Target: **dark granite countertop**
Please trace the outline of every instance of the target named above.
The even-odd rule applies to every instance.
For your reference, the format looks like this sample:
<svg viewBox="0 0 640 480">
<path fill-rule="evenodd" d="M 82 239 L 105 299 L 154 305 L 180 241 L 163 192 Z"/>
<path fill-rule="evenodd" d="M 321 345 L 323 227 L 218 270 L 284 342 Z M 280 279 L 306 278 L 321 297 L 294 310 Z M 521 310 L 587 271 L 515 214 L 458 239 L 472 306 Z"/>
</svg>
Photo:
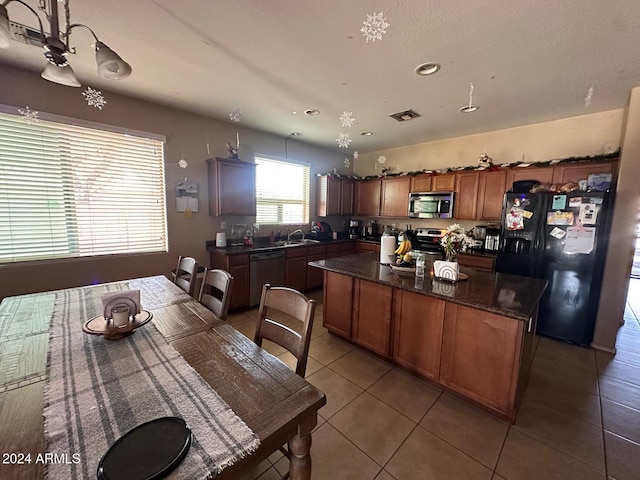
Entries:
<svg viewBox="0 0 640 480">
<path fill-rule="evenodd" d="M 454 284 L 436 280 L 428 273 L 433 270 L 431 261 L 427 260 L 425 277 L 420 278 L 412 274 L 402 274 L 394 272 L 391 267 L 379 264 L 379 254 L 361 253 L 353 255 L 311 262 L 309 265 L 334 272 L 445 300 L 527 322 L 535 310 L 547 285 L 546 280 L 500 273 L 494 273 L 461 266 L 460 271 L 468 275 L 468 279 Z"/>
<path fill-rule="evenodd" d="M 215 245 L 215 241 L 206 241 L 206 250 L 224 255 L 236 255 L 270 251 L 290 249 L 305 246 L 309 247 L 343 243 L 355 241 L 347 238 L 324 240 L 317 242 L 296 244 L 285 246 L 277 246 L 262 242 L 251 246 L 238 246 L 216 247 Z"/>
</svg>

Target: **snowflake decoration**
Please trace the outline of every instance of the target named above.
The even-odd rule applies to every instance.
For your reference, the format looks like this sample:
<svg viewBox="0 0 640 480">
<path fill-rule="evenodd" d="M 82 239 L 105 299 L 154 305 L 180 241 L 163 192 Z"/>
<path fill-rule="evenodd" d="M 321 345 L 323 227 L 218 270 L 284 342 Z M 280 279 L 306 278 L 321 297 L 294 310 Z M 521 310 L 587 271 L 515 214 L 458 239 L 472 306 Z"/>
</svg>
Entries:
<svg viewBox="0 0 640 480">
<path fill-rule="evenodd" d="M 39 112 L 37 111 L 31 110 L 27 105 L 25 110 L 19 109 L 18 110 L 22 118 L 22 119 L 28 123 L 38 123 L 40 119 L 38 117 Z"/>
<path fill-rule="evenodd" d="M 240 121 L 242 117 L 242 111 L 241 109 L 236 107 L 230 112 L 229 113 L 229 118 L 234 122 L 240 122 Z"/>
<path fill-rule="evenodd" d="M 387 159 L 384 155 L 382 155 L 377 158 L 378 163 L 382 164 L 386 163 Z"/>
<path fill-rule="evenodd" d="M 101 92 L 102 91 L 95 90 L 88 86 L 87 88 L 82 94 L 85 98 L 87 102 L 88 106 L 93 106 L 101 110 L 103 106 L 107 103 Z"/>
<path fill-rule="evenodd" d="M 587 94 L 585 98 L 585 107 L 591 106 L 594 90 L 593 84 L 588 90 Z"/>
<path fill-rule="evenodd" d="M 363 26 L 360 30 L 363 34 L 367 43 L 370 41 L 382 40 L 382 36 L 386 33 L 386 29 L 391 25 L 386 22 L 383 11 L 377 13 L 374 12 L 372 15 L 367 15 L 367 20 L 363 21 Z"/>
<path fill-rule="evenodd" d="M 344 160 L 344 164 L 345 168 L 350 168 L 351 164 L 350 160 L 349 158 L 345 158 Z"/>
<path fill-rule="evenodd" d="M 181 158 L 178 162 L 179 167 L 184 169 L 187 168 L 188 164 L 188 162 L 183 158 Z"/>
<path fill-rule="evenodd" d="M 348 147 L 352 140 L 350 138 L 349 134 L 340 132 L 337 138 L 336 139 L 336 143 L 337 141 L 339 147 L 344 148 L 348 148 Z"/>
<path fill-rule="evenodd" d="M 342 127 L 350 127 L 355 123 L 355 119 L 352 114 L 352 112 L 350 112 L 344 111 L 339 117 Z"/>
<path fill-rule="evenodd" d="M 353 159 L 356 160 L 359 158 L 359 153 L 358 151 L 354 151 L 353 154 Z"/>
</svg>

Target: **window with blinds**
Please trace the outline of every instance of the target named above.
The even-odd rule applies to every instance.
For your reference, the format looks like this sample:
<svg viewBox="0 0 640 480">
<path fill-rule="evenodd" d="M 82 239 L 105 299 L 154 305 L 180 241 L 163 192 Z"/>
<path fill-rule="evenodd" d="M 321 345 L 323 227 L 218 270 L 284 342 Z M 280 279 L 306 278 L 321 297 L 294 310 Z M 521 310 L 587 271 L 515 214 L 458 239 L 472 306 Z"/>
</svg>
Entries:
<svg viewBox="0 0 640 480">
<path fill-rule="evenodd" d="M 309 199 L 310 165 L 261 157 L 255 157 L 256 169 L 256 222 L 260 224 L 303 224 L 309 222 Z"/>
<path fill-rule="evenodd" d="M 163 150 L 162 140 L 43 120 L 27 121 L 24 117 L 0 113 L 0 263 L 127 253 L 156 252 L 167 251 L 167 239 Z"/>
</svg>

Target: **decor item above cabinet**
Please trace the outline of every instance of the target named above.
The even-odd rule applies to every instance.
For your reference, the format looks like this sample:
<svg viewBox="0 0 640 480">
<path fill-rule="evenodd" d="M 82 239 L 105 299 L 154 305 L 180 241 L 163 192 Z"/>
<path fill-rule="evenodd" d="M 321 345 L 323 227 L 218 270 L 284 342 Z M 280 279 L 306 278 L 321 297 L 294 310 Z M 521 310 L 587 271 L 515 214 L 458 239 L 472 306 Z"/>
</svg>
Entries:
<svg viewBox="0 0 640 480">
<path fill-rule="evenodd" d="M 255 188 L 256 176 L 256 165 L 252 163 L 220 158 L 206 159 L 208 170 L 209 205 L 209 215 L 213 216 L 228 215 L 237 215 L 256 216 L 256 192 Z"/>
</svg>

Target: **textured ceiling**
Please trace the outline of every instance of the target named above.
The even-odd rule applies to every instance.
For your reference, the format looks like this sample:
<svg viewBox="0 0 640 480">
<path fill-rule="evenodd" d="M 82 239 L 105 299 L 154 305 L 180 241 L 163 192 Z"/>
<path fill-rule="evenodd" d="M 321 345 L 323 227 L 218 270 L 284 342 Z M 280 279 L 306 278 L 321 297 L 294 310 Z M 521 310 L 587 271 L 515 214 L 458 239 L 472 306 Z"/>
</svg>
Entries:
<svg viewBox="0 0 640 480">
<path fill-rule="evenodd" d="M 100 38 L 133 66 L 133 74 L 127 79 L 115 82 L 97 77 L 88 31 L 74 30 L 70 40 L 79 52 L 69 60 L 82 84 L 113 91 L 228 121 L 231 109 L 240 108 L 243 113 L 241 124 L 286 137 L 292 132 L 302 132 L 301 140 L 335 149 L 338 133 L 348 133 L 353 141 L 345 152 L 376 150 L 625 107 L 632 87 L 640 85 L 640 1 L 636 0 L 433 0 L 390 0 L 383 2 L 367 0 L 135 0 L 71 0 L 71 22 L 88 24 Z M 0 50 L 0 61 L 40 72 L 45 62 L 40 48 L 12 42 L 10 50 Z M 382 40 L 366 43 L 360 29 L 368 14 L 383 11 L 389 26 Z M 7 6 L 11 20 L 34 26 L 34 17 L 16 2 Z M 425 77 L 414 74 L 415 66 L 430 61 L 443 65 L 437 74 Z M 402 124 L 390 118 L 389 114 L 412 108 L 422 116 Z M 481 109 L 469 115 L 458 110 L 469 103 L 469 82 L 474 84 L 473 101 Z M 343 111 L 351 111 L 357 122 L 350 128 L 342 127 L 338 118 Z M 304 109 L 320 109 L 317 117 L 305 116 Z M 359 135 L 363 131 L 375 132 L 370 138 Z M 590 106 L 585 100 L 593 86 Z M 36 0 L 24 0 L 36 8 Z"/>
</svg>

